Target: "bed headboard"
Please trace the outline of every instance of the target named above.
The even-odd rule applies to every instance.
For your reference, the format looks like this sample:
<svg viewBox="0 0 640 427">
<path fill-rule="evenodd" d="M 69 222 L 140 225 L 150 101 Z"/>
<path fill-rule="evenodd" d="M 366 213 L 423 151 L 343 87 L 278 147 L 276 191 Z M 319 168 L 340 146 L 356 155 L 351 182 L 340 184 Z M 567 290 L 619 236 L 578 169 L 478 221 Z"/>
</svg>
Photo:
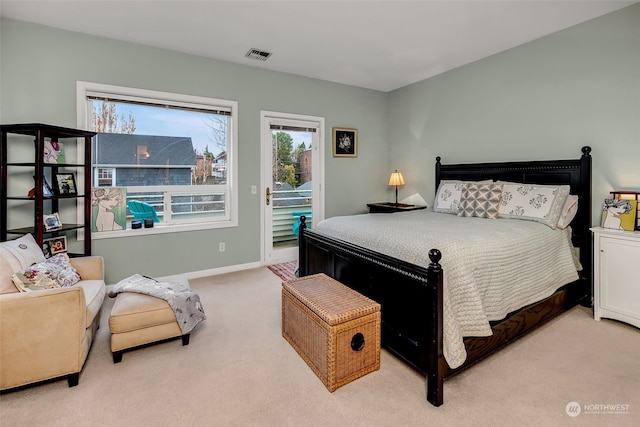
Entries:
<svg viewBox="0 0 640 427">
<path fill-rule="evenodd" d="M 580 262 L 584 268 L 579 277 L 588 283 L 584 285 L 588 290 L 588 296 L 592 297 L 592 241 L 590 231 L 592 225 L 591 214 L 592 210 L 591 179 L 591 147 L 585 146 L 581 148 L 582 154 L 579 159 L 565 160 L 528 161 L 456 164 L 442 164 L 440 156 L 436 158 L 435 172 L 436 192 L 441 180 L 465 180 L 474 181 L 490 179 L 535 184 L 570 185 L 570 193 L 578 196 L 578 212 L 571 224 L 573 244 L 579 249 Z"/>
</svg>

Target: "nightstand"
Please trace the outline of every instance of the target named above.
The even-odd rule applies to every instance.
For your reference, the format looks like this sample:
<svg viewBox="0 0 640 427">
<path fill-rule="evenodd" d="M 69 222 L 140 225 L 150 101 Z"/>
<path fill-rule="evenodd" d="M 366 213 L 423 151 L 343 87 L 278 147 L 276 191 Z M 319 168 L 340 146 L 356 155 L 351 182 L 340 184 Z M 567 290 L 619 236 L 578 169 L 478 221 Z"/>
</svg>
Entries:
<svg viewBox="0 0 640 427">
<path fill-rule="evenodd" d="M 426 209 L 428 206 L 412 205 L 399 203 L 387 202 L 382 202 L 380 203 L 373 203 L 367 204 L 369 209 L 369 213 L 385 213 L 402 212 L 415 210 Z"/>
<path fill-rule="evenodd" d="M 594 234 L 594 317 L 596 321 L 604 317 L 625 322 L 640 328 L 640 278 L 637 267 L 640 260 L 640 232 L 622 231 L 597 227 L 591 229 Z"/>
</svg>

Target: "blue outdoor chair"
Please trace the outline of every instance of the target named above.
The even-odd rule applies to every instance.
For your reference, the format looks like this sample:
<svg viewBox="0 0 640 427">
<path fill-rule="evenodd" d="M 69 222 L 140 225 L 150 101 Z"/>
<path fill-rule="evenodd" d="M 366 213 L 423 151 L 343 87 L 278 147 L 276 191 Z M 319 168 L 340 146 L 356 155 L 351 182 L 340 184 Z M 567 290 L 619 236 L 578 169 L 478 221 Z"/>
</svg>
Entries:
<svg viewBox="0 0 640 427">
<path fill-rule="evenodd" d="M 139 220 L 143 220 L 147 218 L 153 218 L 155 222 L 160 222 L 158 215 L 157 215 L 155 207 L 148 203 L 136 200 L 130 200 L 127 204 L 130 211 L 134 218 Z"/>
<path fill-rule="evenodd" d="M 292 215 L 296 220 L 292 227 L 292 232 L 293 230 L 294 235 L 298 236 L 299 234 L 299 229 L 301 222 L 300 217 L 304 215 L 306 218 L 306 224 L 307 228 L 311 228 L 312 217 L 311 213 L 313 212 L 309 211 L 296 211 L 298 212 L 293 212 L 291 213 Z"/>
</svg>

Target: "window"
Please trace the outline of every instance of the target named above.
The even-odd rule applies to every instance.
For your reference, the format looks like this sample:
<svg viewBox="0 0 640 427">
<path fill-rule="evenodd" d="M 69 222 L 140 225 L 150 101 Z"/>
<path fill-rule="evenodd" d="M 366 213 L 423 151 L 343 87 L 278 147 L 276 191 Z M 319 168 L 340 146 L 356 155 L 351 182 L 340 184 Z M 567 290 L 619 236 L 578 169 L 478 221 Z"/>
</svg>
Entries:
<svg viewBox="0 0 640 427">
<path fill-rule="evenodd" d="M 139 200 L 153 205 L 161 221 L 152 232 L 165 232 L 237 226 L 236 154 L 237 150 L 237 102 L 230 101 L 82 82 L 78 82 L 78 95 L 79 127 L 99 132 L 93 140 L 92 161 L 92 187 L 122 187 L 126 192 L 126 201 Z M 110 237 L 103 234 L 120 235 L 128 231 L 97 233 L 93 237 Z M 134 218 L 127 208 L 126 223 Z"/>
</svg>

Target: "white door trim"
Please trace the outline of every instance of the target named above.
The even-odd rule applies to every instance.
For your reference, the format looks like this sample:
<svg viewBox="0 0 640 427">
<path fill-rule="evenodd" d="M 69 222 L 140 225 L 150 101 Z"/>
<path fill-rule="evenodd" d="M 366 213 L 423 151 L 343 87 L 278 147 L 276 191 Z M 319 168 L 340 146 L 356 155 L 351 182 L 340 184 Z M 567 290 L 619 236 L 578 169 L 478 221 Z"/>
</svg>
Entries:
<svg viewBox="0 0 640 427">
<path fill-rule="evenodd" d="M 290 261 L 297 259 L 297 251 L 293 256 L 291 251 L 283 250 L 281 255 L 269 253 L 266 245 L 271 243 L 266 235 L 267 231 L 265 219 L 266 215 L 265 192 L 267 187 L 271 187 L 272 181 L 271 159 L 272 155 L 270 124 L 275 121 L 284 124 L 302 127 L 317 127 L 317 133 L 319 143 L 312 146 L 313 199 L 312 216 L 314 223 L 324 219 L 324 208 L 325 204 L 324 189 L 324 173 L 325 121 L 324 117 L 313 116 L 267 111 L 261 111 L 261 133 L 261 183 L 259 191 L 260 206 L 261 242 L 261 264 L 266 265 Z"/>
</svg>

